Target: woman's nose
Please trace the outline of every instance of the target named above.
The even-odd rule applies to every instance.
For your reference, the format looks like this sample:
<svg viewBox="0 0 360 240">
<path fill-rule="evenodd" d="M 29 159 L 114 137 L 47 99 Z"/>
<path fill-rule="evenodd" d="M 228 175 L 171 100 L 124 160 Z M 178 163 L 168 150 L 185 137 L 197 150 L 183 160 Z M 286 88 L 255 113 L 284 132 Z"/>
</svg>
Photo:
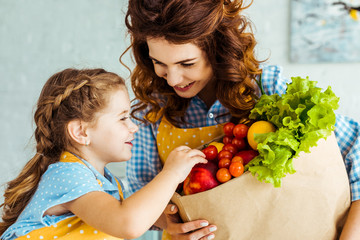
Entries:
<svg viewBox="0 0 360 240">
<path fill-rule="evenodd" d="M 169 86 L 173 87 L 177 85 L 182 82 L 182 75 L 180 71 L 176 69 L 168 69 L 166 73 L 165 74 L 164 78 L 166 79 Z"/>
</svg>

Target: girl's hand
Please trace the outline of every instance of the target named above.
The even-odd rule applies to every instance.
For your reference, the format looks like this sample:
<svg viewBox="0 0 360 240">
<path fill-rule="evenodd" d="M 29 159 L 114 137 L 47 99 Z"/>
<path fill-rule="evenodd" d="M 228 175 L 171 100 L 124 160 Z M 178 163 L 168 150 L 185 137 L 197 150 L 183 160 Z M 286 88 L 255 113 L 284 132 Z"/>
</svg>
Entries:
<svg viewBox="0 0 360 240">
<path fill-rule="evenodd" d="M 170 171 L 176 175 L 177 175 L 179 179 L 179 183 L 185 180 L 185 179 L 191 170 L 194 165 L 198 163 L 206 163 L 207 161 L 205 158 L 205 154 L 201 151 L 196 149 L 192 149 L 186 146 L 180 146 L 171 151 L 171 152 L 168 157 L 163 168 L 163 171 Z"/>
<path fill-rule="evenodd" d="M 185 223 L 182 222 L 178 214 L 178 210 L 175 205 L 169 204 L 166 208 L 164 212 L 166 219 L 167 224 L 166 231 L 172 236 L 172 240 L 198 240 L 202 239 L 205 240 L 214 239 L 215 235 L 212 232 L 216 231 L 216 226 L 210 225 L 207 221 L 203 220 L 198 220 Z"/>
</svg>

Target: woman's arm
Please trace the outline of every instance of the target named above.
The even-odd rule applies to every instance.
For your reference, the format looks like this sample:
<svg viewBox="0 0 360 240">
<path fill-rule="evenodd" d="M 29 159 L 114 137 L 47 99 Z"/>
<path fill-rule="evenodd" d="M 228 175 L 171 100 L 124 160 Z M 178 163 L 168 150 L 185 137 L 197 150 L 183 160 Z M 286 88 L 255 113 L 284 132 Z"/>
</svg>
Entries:
<svg viewBox="0 0 360 240">
<path fill-rule="evenodd" d="M 340 239 L 343 240 L 356 239 L 360 239 L 360 230 L 359 226 L 360 222 L 360 138 L 359 136 L 360 132 L 360 128 L 359 123 L 345 116 L 337 115 L 336 118 L 336 128 L 335 132 L 338 142 L 340 148 L 345 162 L 346 169 L 348 173 L 351 192 L 352 202 Z"/>
<path fill-rule="evenodd" d="M 356 201 L 352 202 L 349 213 L 347 218 L 342 232 L 340 238 L 340 240 L 355 240 L 360 239 L 360 227 L 359 229 L 360 223 L 360 199 Z"/>
</svg>

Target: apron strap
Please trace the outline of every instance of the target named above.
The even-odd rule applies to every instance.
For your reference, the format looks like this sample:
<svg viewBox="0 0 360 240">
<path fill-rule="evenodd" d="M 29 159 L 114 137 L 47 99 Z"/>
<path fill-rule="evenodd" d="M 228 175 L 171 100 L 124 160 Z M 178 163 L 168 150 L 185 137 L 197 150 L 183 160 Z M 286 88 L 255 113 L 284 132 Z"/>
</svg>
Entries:
<svg viewBox="0 0 360 240">
<path fill-rule="evenodd" d="M 84 166 L 88 167 L 84 162 L 73 154 L 69 152 L 63 152 L 60 158 L 60 161 L 63 162 L 71 162 L 83 164 Z M 122 187 L 120 183 L 116 177 L 114 177 L 114 178 L 116 182 L 118 187 L 120 200 L 123 201 L 124 199 L 124 195 L 122 189 Z M 101 180 L 97 179 L 98 184 L 101 186 L 102 186 Z M 66 157 L 66 161 L 65 159 Z"/>
</svg>

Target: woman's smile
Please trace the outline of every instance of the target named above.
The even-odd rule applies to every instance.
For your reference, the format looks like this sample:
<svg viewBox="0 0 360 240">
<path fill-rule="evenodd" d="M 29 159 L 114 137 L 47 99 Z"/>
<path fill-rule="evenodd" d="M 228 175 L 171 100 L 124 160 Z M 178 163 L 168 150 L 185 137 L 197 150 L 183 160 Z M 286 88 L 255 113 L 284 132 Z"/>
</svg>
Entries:
<svg viewBox="0 0 360 240">
<path fill-rule="evenodd" d="M 195 81 L 193 82 L 192 82 L 186 85 L 180 85 L 174 86 L 174 88 L 175 90 L 184 92 L 187 91 L 194 85 Z"/>
<path fill-rule="evenodd" d="M 153 63 L 156 75 L 166 80 L 168 85 L 171 86 L 178 95 L 183 98 L 191 98 L 202 92 L 213 78 L 213 70 L 205 52 L 201 50 L 198 46 L 192 43 L 176 44 L 169 42 L 162 38 L 149 38 L 147 42 L 149 49 L 149 56 Z M 215 89 L 207 89 L 207 94 L 214 95 L 215 97 Z"/>
</svg>

